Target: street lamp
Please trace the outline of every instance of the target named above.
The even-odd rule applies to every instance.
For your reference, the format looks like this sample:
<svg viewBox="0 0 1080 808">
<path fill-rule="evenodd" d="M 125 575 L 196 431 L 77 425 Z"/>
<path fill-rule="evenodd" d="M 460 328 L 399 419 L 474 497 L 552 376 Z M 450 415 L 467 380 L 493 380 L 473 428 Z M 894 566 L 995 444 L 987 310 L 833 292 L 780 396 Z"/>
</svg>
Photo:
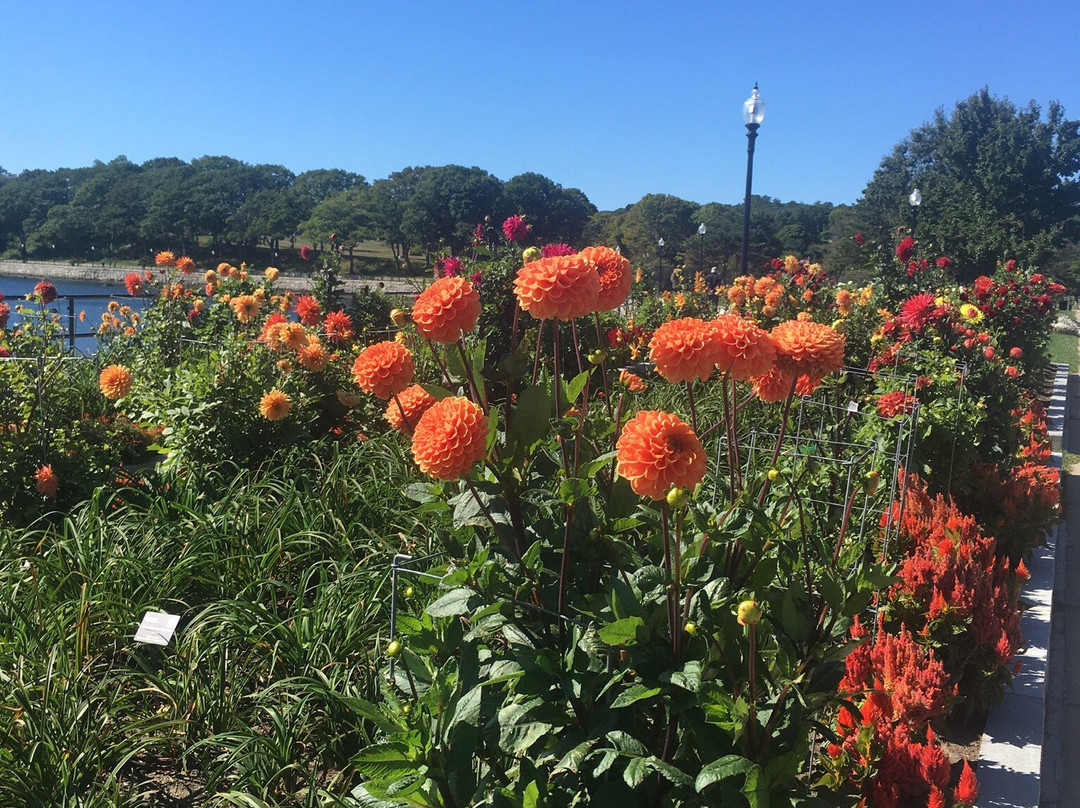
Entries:
<svg viewBox="0 0 1080 808">
<path fill-rule="evenodd" d="M 921 204 L 922 196 L 917 187 L 915 188 L 910 195 L 908 199 L 911 213 L 910 230 L 912 238 L 914 238 L 916 219 L 916 209 Z"/>
<path fill-rule="evenodd" d="M 658 241 L 658 259 L 657 280 L 658 294 L 662 294 L 664 287 L 662 269 L 662 249 L 665 244 L 664 239 L 661 237 Z"/>
<path fill-rule="evenodd" d="M 701 223 L 698 228 L 698 233 L 700 237 L 700 268 L 703 274 L 704 272 L 704 239 L 707 229 L 705 224 Z"/>
<path fill-rule="evenodd" d="M 740 265 L 742 274 L 747 275 L 752 179 L 754 147 L 758 129 L 765 116 L 766 105 L 759 95 L 757 83 L 755 83 L 751 95 L 743 104 L 743 116 L 747 131 L 748 143 L 748 150 L 743 228 Z"/>
</svg>

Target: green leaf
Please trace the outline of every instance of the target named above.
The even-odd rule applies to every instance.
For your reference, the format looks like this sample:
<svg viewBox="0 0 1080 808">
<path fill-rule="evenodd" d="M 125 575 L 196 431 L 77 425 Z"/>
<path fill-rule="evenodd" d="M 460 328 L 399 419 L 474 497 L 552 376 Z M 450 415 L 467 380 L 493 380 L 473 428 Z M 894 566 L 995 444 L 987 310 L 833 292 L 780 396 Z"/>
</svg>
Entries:
<svg viewBox="0 0 1080 808">
<path fill-rule="evenodd" d="M 571 380 L 569 384 L 565 386 L 564 391 L 568 405 L 573 405 L 583 390 L 592 372 L 591 369 L 579 374 Z"/>
<path fill-rule="evenodd" d="M 437 400 L 441 400 L 452 396 L 455 394 L 439 386 L 430 384 L 421 384 L 421 387 Z"/>
<path fill-rule="evenodd" d="M 577 745 L 567 752 L 555 767 L 552 773 L 554 775 L 564 770 L 576 773 L 580 770 L 581 763 L 584 761 L 592 747 L 598 742 L 595 738 L 583 742 Z"/>
<path fill-rule="evenodd" d="M 581 478 L 565 478 L 560 482 L 559 489 L 559 497 L 561 501 L 567 504 L 572 504 L 576 501 L 587 496 L 590 491 L 590 480 Z"/>
<path fill-rule="evenodd" d="M 771 802 L 766 780 L 761 767 L 755 764 L 748 772 L 742 793 L 748 798 L 751 808 L 769 808 Z"/>
<path fill-rule="evenodd" d="M 837 575 L 832 570 L 824 569 L 818 581 L 818 588 L 830 608 L 835 611 L 840 611 L 844 605 L 845 597 L 845 593 L 843 585 L 839 580 Z"/>
<path fill-rule="evenodd" d="M 602 641 L 611 646 L 627 646 L 639 644 L 639 633 L 644 635 L 645 623 L 641 617 L 632 616 L 619 619 L 599 629 L 597 633 Z"/>
<path fill-rule="evenodd" d="M 433 617 L 449 617 L 467 613 L 470 609 L 469 602 L 476 595 L 470 588 L 461 587 L 452 590 L 427 606 L 425 611 Z"/>
<path fill-rule="evenodd" d="M 632 684 L 618 695 L 612 704 L 612 708 L 621 708 L 643 700 L 649 699 L 660 694 L 661 688 L 657 687 L 651 688 L 647 687 L 643 684 L 638 682 Z"/>
<path fill-rule="evenodd" d="M 515 435 L 522 446 L 528 447 L 545 437 L 550 430 L 551 406 L 551 399 L 546 389 L 540 386 L 528 388 L 518 395 L 510 431 Z"/>
<path fill-rule="evenodd" d="M 409 748 L 404 742 L 389 742 L 366 746 L 353 759 L 353 763 L 363 776 L 374 783 L 386 784 L 395 782 L 415 772 L 417 764 L 408 757 Z"/>
<path fill-rule="evenodd" d="M 701 792 L 711 785 L 722 780 L 745 773 L 755 766 L 753 761 L 738 755 L 727 755 L 706 765 L 697 775 L 694 785 L 697 792 Z"/>
<path fill-rule="evenodd" d="M 402 493 L 408 498 L 414 501 L 422 504 L 436 500 L 440 498 L 442 493 L 442 486 L 431 483 L 413 483 L 404 487 Z"/>
</svg>

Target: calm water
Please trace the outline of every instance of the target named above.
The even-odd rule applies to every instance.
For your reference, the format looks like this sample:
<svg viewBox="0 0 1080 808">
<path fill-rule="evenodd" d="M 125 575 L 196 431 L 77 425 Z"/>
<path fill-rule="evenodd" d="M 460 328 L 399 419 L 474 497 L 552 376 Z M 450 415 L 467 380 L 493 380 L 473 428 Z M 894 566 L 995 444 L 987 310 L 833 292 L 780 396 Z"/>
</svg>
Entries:
<svg viewBox="0 0 1080 808">
<path fill-rule="evenodd" d="M 74 299 L 72 303 L 75 316 L 76 348 L 83 353 L 93 352 L 98 344 L 95 336 L 85 334 L 94 330 L 101 321 L 101 315 L 105 311 L 110 300 L 114 299 L 135 309 L 142 309 L 146 301 L 142 298 L 130 298 L 123 285 L 107 285 L 102 283 L 61 280 L 52 281 L 61 297 L 47 307 L 60 314 L 65 328 L 69 328 L 69 301 L 65 296 L 97 295 L 102 297 L 87 299 Z M 8 327 L 14 327 L 20 318 L 15 311 L 16 304 L 25 303 L 25 296 L 31 293 L 39 279 L 0 276 L 0 290 L 3 294 L 4 300 L 12 309 Z M 82 311 L 86 312 L 85 322 L 77 318 Z"/>
</svg>

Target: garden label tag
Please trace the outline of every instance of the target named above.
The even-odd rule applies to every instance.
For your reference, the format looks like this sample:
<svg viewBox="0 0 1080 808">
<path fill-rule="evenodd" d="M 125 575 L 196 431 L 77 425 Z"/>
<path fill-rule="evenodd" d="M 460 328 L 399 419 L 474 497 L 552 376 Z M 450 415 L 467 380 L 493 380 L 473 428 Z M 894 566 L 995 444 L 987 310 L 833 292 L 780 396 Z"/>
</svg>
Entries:
<svg viewBox="0 0 1080 808">
<path fill-rule="evenodd" d="M 858 411 L 858 403 L 854 400 L 850 400 L 847 408 L 847 412 L 854 413 Z"/>
<path fill-rule="evenodd" d="M 152 611 L 145 614 L 133 640 L 138 642 L 163 646 L 167 645 L 173 634 L 180 619 L 178 615 Z"/>
</svg>

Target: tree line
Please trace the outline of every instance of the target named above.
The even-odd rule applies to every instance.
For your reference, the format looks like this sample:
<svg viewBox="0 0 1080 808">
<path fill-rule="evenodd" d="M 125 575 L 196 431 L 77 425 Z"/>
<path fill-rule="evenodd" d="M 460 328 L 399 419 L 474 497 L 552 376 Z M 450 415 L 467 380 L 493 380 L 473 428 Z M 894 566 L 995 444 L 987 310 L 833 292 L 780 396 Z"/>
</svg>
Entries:
<svg viewBox="0 0 1080 808">
<path fill-rule="evenodd" d="M 481 168 L 455 165 L 410 167 L 370 183 L 363 175 L 338 169 L 318 169 L 295 174 L 282 165 L 252 165 L 227 156 L 207 156 L 189 161 L 163 157 L 136 164 L 122 156 L 79 169 L 27 170 L 13 176 L 0 168 L 0 256 L 82 260 L 139 259 L 160 248 L 191 252 L 208 243 L 216 254 L 252 258 L 257 249 L 333 244 L 349 255 L 363 242 L 383 242 L 401 271 L 424 266 L 437 251 L 459 254 L 470 246 L 480 224 L 484 238 L 495 244 L 499 225 L 508 215 L 526 215 L 532 243 L 609 244 L 643 265 L 685 265 L 693 271 L 717 265 L 729 279 L 736 271 L 742 236 L 742 204 L 700 203 L 665 194 L 651 194 L 617 211 L 599 211 L 578 188 L 566 188 L 539 173 L 523 173 L 504 182 Z M 908 134 L 882 161 L 855 205 L 787 202 L 760 195 L 753 197 L 748 261 L 753 271 L 772 258 L 791 253 L 822 263 L 828 272 L 849 272 L 889 256 L 900 228 L 912 228 L 926 250 L 950 255 L 963 274 L 992 273 L 995 263 L 1010 258 L 1047 267 L 1068 283 L 1080 270 L 1080 122 L 1067 119 L 1061 105 L 1052 101 L 1045 117 L 1034 102 L 1021 109 L 982 90 Z M 913 211 L 907 197 L 918 186 L 923 204 Z"/>
</svg>

